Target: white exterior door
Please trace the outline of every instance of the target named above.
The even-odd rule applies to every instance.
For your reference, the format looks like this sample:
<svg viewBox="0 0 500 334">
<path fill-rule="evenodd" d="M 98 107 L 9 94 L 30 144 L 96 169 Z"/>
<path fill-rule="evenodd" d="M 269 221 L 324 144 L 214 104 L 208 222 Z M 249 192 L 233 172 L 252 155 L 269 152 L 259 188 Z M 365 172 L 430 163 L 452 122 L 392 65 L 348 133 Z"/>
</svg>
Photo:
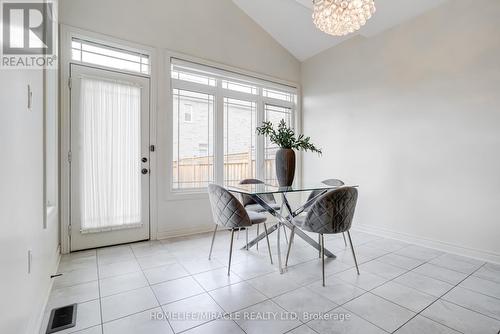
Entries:
<svg viewBox="0 0 500 334">
<path fill-rule="evenodd" d="M 150 207 L 149 192 L 150 186 L 149 125 L 150 103 L 149 99 L 150 80 L 146 77 L 72 64 L 71 69 L 71 202 L 70 242 L 71 251 L 149 239 L 150 235 L 149 211 Z"/>
</svg>

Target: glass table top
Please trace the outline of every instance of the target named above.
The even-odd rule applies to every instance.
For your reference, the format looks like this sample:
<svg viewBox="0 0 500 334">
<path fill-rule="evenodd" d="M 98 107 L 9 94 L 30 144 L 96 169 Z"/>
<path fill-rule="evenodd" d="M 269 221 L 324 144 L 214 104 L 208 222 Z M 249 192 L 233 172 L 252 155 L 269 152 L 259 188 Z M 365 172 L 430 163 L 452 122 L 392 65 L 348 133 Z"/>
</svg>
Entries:
<svg viewBox="0 0 500 334">
<path fill-rule="evenodd" d="M 314 184 L 306 184 L 302 186 L 279 187 L 277 186 L 266 184 L 256 184 L 230 185 L 226 185 L 224 186 L 228 191 L 236 193 L 252 195 L 271 194 L 285 193 L 298 192 L 313 191 L 318 190 L 327 190 L 340 188 L 345 187 L 358 187 L 357 185 L 351 186 L 347 185 L 341 186 L 334 186 L 328 185 L 321 183 L 316 183 Z"/>
</svg>

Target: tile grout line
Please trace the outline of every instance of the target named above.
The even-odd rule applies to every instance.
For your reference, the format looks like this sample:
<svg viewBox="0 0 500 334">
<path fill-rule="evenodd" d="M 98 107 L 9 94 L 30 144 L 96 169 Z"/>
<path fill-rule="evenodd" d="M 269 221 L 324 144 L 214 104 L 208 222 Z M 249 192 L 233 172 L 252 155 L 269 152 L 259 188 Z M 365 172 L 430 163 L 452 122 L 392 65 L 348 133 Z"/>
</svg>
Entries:
<svg viewBox="0 0 500 334">
<path fill-rule="evenodd" d="M 429 276 L 419 273 L 414 273 L 416 274 L 445 283 L 452 285 L 452 287 L 439 297 L 431 295 L 430 296 L 437 298 L 433 302 L 423 309 L 418 312 L 411 310 L 406 307 L 395 302 L 387 299 L 381 296 L 375 295 L 387 301 L 404 308 L 416 314 L 411 318 L 403 324 L 396 329 L 393 333 L 400 329 L 410 321 L 419 315 L 426 309 L 439 300 L 445 295 L 455 288 L 465 280 L 471 276 L 477 271 L 487 263 L 483 263 L 480 267 L 476 269 L 462 280 L 455 285 L 449 282 L 445 281 Z M 433 264 L 430 262 L 445 254 L 446 253 L 431 258 L 417 266 L 409 270 L 402 274 L 397 276 L 383 284 L 379 286 L 373 288 L 368 291 L 373 294 L 372 291 L 377 288 L 385 284 L 394 280 L 399 277 L 408 273 L 428 263 Z M 423 317 L 451 329 L 456 330 L 452 328 L 435 320 L 426 317 L 422 315 Z M 448 268 L 446 268 L 434 264 L 436 266 L 463 274 L 465 274 Z M 421 291 L 417 289 L 403 285 L 404 287 L 410 288 L 419 292 L 425 293 Z M 420 260 L 422 259 L 411 258 L 416 260 Z M 481 314 L 481 313 L 474 311 L 473 312 Z M 388 253 L 391 254 L 398 251 Z M 453 303 L 458 306 L 463 307 L 457 304 Z M 404 257 L 412 258 L 408 256 Z M 353 299 L 361 297 L 359 296 Z M 430 294 L 424 293 L 427 295 Z M 403 247 L 402 249 L 407 247 Z"/>
<path fill-rule="evenodd" d="M 351 301 L 362 296 L 369 292 L 370 292 L 378 287 L 387 283 L 419 267 L 440 256 L 439 254 L 438 256 L 434 257 L 411 269 L 402 268 L 398 267 L 398 268 L 407 270 L 405 272 L 385 282 L 384 283 L 369 290 L 365 290 L 363 294 L 354 298 L 350 300 Z M 243 311 L 242 310 L 256 305 L 261 303 L 265 301 L 270 301 L 275 304 L 276 304 L 272 299 L 280 296 L 291 291 L 287 291 L 279 295 L 272 297 L 251 305 L 245 307 L 241 309 L 237 310 L 231 313 Z M 368 262 L 374 261 L 386 255 L 395 253 L 396 252 L 411 245 L 411 244 L 391 252 L 383 249 L 376 248 L 388 252 L 386 253 L 362 263 L 363 264 L 370 263 Z M 213 299 L 209 292 L 227 287 L 231 285 L 237 284 L 238 283 L 231 284 L 221 287 L 210 290 L 206 290 L 196 279 L 193 274 L 190 275 L 194 279 L 209 296 Z M 237 283 L 247 282 L 253 279 L 277 272 L 270 272 L 272 273 L 267 273 L 243 280 Z M 347 268 L 336 273 L 329 276 L 333 276 L 352 269 L 355 266 L 350 266 L 352 267 Z M 308 283 L 298 284 L 301 288 L 306 288 L 314 282 L 306 282 Z M 342 304 L 339 304 L 334 308 L 322 314 L 327 313 L 348 303 L 348 301 Z M 296 265 L 299 265 L 311 262 L 311 263 L 317 259 L 311 259 Z M 180 299 L 172 302 L 172 303 L 189 298 L 196 296 L 201 294 L 197 294 L 192 296 Z M 310 322 L 305 323 L 299 319 L 301 323 L 298 327 L 305 325 L 309 328 L 311 328 L 306 324 Z M 169 280 L 162 282 L 154 284 L 155 285 L 163 283 L 174 280 L 178 279 L 180 278 Z M 403 307 L 403 306 L 388 300 L 382 297 L 377 296 L 384 299 L 399 306 Z M 379 276 L 374 273 L 369 273 L 384 279 L 386 278 Z M 256 289 L 250 284 L 251 287 L 257 291 L 262 294 L 258 289 Z M 187 270 L 180 261 L 179 263 L 182 267 Z M 361 245 L 370 243 L 370 241 L 360 244 Z M 204 324 L 209 323 L 207 322 L 194 327 L 195 328 Z M 286 311 L 288 311 L 279 305 L 276 305 Z M 214 301 L 217 305 L 223 309 L 215 300 Z M 364 320 L 369 322 L 369 321 L 360 316 Z M 244 331 L 234 320 L 233 321 Z M 352 285 L 348 281 L 347 284 Z M 379 328 L 381 328 L 374 324 L 372 324 Z M 206 272 L 211 271 L 210 269 Z M 188 277 L 187 275 L 183 277 Z M 338 278 L 342 281 L 344 280 Z M 163 311 L 162 304 L 161 306 Z M 164 304 L 166 305 L 170 303 Z M 214 319 L 213 321 L 218 319 Z"/>
<path fill-rule="evenodd" d="M 161 282 L 155 283 L 152 286 L 146 276 L 147 283 L 150 288 L 155 285 L 157 285 L 171 281 L 183 278 L 190 277 L 197 282 L 204 292 L 202 293 L 191 296 L 174 301 L 170 302 L 173 303 L 189 298 L 200 295 L 204 293 L 208 294 L 215 304 L 219 306 L 223 311 L 223 309 L 213 298 L 210 294 L 210 292 L 216 290 L 224 288 L 235 284 L 244 282 L 248 284 L 251 288 L 258 292 L 262 294 L 263 293 L 248 282 L 251 280 L 278 272 L 275 270 L 271 272 L 260 274 L 254 277 L 243 279 L 239 282 L 220 287 L 210 290 L 205 289 L 194 276 L 200 274 L 209 272 L 218 269 L 227 268 L 227 266 L 223 266 L 219 268 L 214 268 L 194 274 L 187 270 L 180 259 L 173 254 L 175 260 L 181 267 L 185 269 L 188 275 L 183 276 Z M 404 269 L 405 272 L 386 281 L 382 284 L 374 287 L 369 290 L 365 290 L 363 294 L 341 304 L 337 304 L 335 308 L 323 313 L 327 313 L 337 308 L 341 307 L 347 303 L 366 294 L 367 292 L 373 293 L 372 291 L 377 288 L 387 283 L 392 281 L 401 276 L 423 265 L 430 263 L 433 263 L 429 262 L 441 256 L 439 255 L 435 257 L 430 259 L 411 269 L 394 266 L 400 269 Z M 408 245 L 393 251 L 388 251 L 385 249 L 369 246 L 372 248 L 387 252 L 379 256 L 373 258 L 361 263 L 361 265 L 380 259 L 380 258 L 390 254 L 394 254 L 402 257 L 407 258 L 413 259 L 421 261 L 421 259 L 418 259 L 396 253 L 402 249 L 414 245 L 409 243 Z M 444 294 L 437 298 L 435 301 L 419 312 L 416 315 L 395 330 L 398 330 L 402 327 L 408 322 L 414 318 L 442 297 L 447 293 L 456 287 L 460 284 L 466 279 L 473 275 L 477 271 L 483 267 L 486 263 L 482 265 L 450 289 Z M 280 294 L 272 297 L 268 297 L 264 294 L 267 298 L 259 302 L 245 307 L 239 310 L 232 312 L 239 312 L 245 309 L 266 301 L 270 301 L 278 307 L 286 311 L 286 309 L 282 308 L 280 305 L 273 301 L 273 299 L 282 295 L 291 292 L 287 291 Z M 96 264 L 98 272 L 99 301 L 101 305 L 101 302 L 102 296 L 101 297 L 100 285 L 99 266 L 97 252 L 96 253 Z M 300 287 L 309 289 L 309 285 L 313 284 L 317 280 L 310 282 L 310 281 L 303 283 L 296 283 Z M 312 263 L 318 260 L 313 258 L 300 262 L 293 266 L 298 266 L 303 265 L 308 263 Z M 306 324 L 310 322 L 305 323 L 299 319 L 300 324 L 296 327 L 287 331 L 288 332 L 292 331 L 295 329 L 304 325 L 305 326 L 316 332 L 315 330 L 311 328 Z M 145 276 L 144 269 L 139 266 L 140 270 L 138 271 L 107 277 L 107 278 L 116 277 L 133 273 L 137 272 L 141 272 Z M 352 265 L 347 268 L 338 272 L 332 274 L 329 276 L 334 276 L 354 268 L 354 265 Z M 192 329 L 206 324 L 213 321 L 220 319 L 220 316 L 219 318 L 206 322 L 185 330 L 181 332 L 187 331 Z M 367 245 L 368 247 L 370 243 L 379 239 L 375 239 L 362 242 L 357 246 Z M 406 309 L 405 307 L 382 297 L 377 295 L 377 296 L 390 302 L 394 304 L 402 307 Z M 136 313 L 130 314 L 121 318 L 113 319 L 113 321 L 130 316 L 134 314 L 140 313 L 145 311 L 141 311 Z M 464 274 L 464 273 L 448 268 L 433 264 L 439 267 L 457 272 Z M 163 307 L 156 296 L 153 291 L 153 293 L 158 303 L 163 312 Z M 136 261 L 138 259 L 132 247 L 129 246 L 133 254 Z M 102 307 L 101 307 L 101 329 L 103 328 Z M 163 265 L 145 269 L 149 270 L 165 266 L 167 265 Z M 380 276 L 375 273 L 369 273 L 382 278 L 385 280 L 385 278 Z M 437 279 L 436 278 L 425 275 L 418 273 L 419 274 L 433 279 Z M 350 282 L 339 279 L 347 284 L 352 285 Z M 472 310 L 471 311 L 482 315 L 487 316 L 479 312 Z M 245 332 L 239 325 L 236 321 L 232 320 L 240 328 Z M 136 290 L 141 288 L 136 288 L 138 289 L 133 289 L 124 291 L 124 292 Z M 473 290 L 469 290 L 480 294 L 482 293 Z M 167 249 L 166 251 L 170 253 L 172 251 Z M 388 263 L 383 263 L 389 265 L 395 265 Z M 463 306 L 450 302 L 461 307 Z M 151 255 L 146 255 L 142 257 L 147 257 Z M 222 265 L 222 261 L 218 261 L 221 265 Z M 449 284 L 451 282 L 442 281 Z M 366 321 L 368 321 L 362 317 L 359 317 Z M 170 326 L 173 331 L 173 329 L 169 321 Z M 432 321 L 436 322 L 435 320 L 429 319 Z M 160 244 L 165 245 L 164 242 Z M 348 265 L 347 263 L 341 262 L 343 263 Z M 78 284 L 84 284 L 83 282 Z M 414 288 L 408 287 L 415 290 Z M 171 304 L 168 303 L 164 305 Z M 116 293 L 115 295 L 120 293 Z M 446 325 L 440 324 L 444 326 Z"/>
<path fill-rule="evenodd" d="M 230 284 L 225 286 L 210 290 L 207 290 L 202 286 L 198 282 L 194 276 L 194 273 L 189 275 L 162 282 L 156 283 L 152 285 L 151 285 L 147 279 L 149 286 L 150 287 L 164 283 L 182 278 L 188 277 L 192 277 L 201 287 L 209 296 L 213 299 L 209 292 L 227 287 L 231 285 L 237 284 L 238 283 Z M 287 291 L 280 294 L 271 298 L 266 298 L 266 299 L 254 304 L 244 307 L 233 312 L 227 312 L 225 313 L 230 313 L 239 312 L 245 309 L 256 305 L 265 301 L 270 301 L 276 304 L 272 299 L 280 296 L 290 292 L 291 291 Z M 277 273 L 277 271 L 274 271 L 270 273 L 265 273 L 261 275 L 258 275 L 254 277 L 246 279 L 244 279 L 237 283 L 247 282 L 253 279 L 274 273 Z M 145 311 L 154 309 L 155 308 L 151 308 L 149 309 L 140 311 L 121 317 L 114 319 L 108 322 L 114 321 L 128 317 L 137 314 L 141 313 Z M 173 301 L 169 303 L 163 304 L 166 305 L 173 303 L 190 298 L 192 297 L 201 295 L 202 293 L 180 299 L 179 300 Z M 314 282 L 306 282 L 308 283 L 298 284 L 300 288 L 307 288 L 307 284 L 308 286 Z M 390 252 L 387 253 L 382 255 L 378 257 L 368 260 L 363 263 L 367 263 L 385 255 L 392 253 Z M 317 261 L 317 259 L 311 259 L 306 261 L 296 265 L 298 265 L 308 263 L 310 262 Z M 351 269 L 355 266 L 353 264 L 352 266 L 336 273 L 334 274 L 337 274 Z M 163 312 L 163 306 L 156 297 L 156 294 L 152 293 L 154 294 L 157 300 L 159 305 Z M 131 289 L 120 293 L 122 293 L 137 290 L 142 288 L 137 288 L 135 289 Z M 187 271 L 187 270 L 177 258 L 176 257 L 176 261 Z M 302 320 L 298 319 L 298 321 L 302 323 L 299 327 L 303 325 L 305 325 L 308 327 Z M 262 294 L 259 290 L 255 288 L 250 284 L 251 288 Z M 234 320 L 230 320 L 233 321 L 240 328 L 242 329 L 242 331 L 246 333 L 240 326 Z M 145 277 L 143 269 L 139 266 L 140 270 L 143 274 Z M 223 310 L 224 310 L 218 303 L 214 300 L 215 303 Z M 359 245 L 365 244 L 370 242 L 371 241 L 367 241 Z M 283 308 L 279 305 L 276 305 L 286 311 L 289 311 Z M 169 321 L 170 328 L 171 327 L 173 331 L 173 329 Z M 202 324 L 199 325 L 194 327 L 193 328 L 201 326 Z M 122 275 L 117 275 L 115 276 L 111 276 L 114 277 L 120 276 Z M 135 254 L 132 249 L 131 249 L 134 255 L 135 257 Z M 212 270 L 209 270 L 205 272 L 208 272 Z M 214 321 L 218 319 L 215 319 L 211 321 Z M 365 293 L 368 292 L 367 290 Z M 205 324 L 209 322 L 204 323 Z"/>
<path fill-rule="evenodd" d="M 193 278 L 212 299 L 222 310 L 224 310 L 213 298 L 210 294 L 210 292 L 220 289 L 225 288 L 232 285 L 245 282 L 253 289 L 266 297 L 266 299 L 250 305 L 244 307 L 233 312 L 224 311 L 228 314 L 235 313 L 267 301 L 269 301 L 278 307 L 285 311 L 290 312 L 284 308 L 280 305 L 273 301 L 273 298 L 275 298 L 290 292 L 291 291 L 282 292 L 284 293 L 271 297 L 269 297 L 251 285 L 248 281 L 261 277 L 275 273 L 277 273 L 276 269 L 275 271 L 269 273 L 265 273 L 248 279 L 243 279 L 239 282 L 210 290 L 206 290 L 198 281 L 194 276 Z M 286 332 L 291 331 L 299 327 L 304 325 L 311 328 L 305 324 L 302 320 L 298 319 L 300 325 Z M 242 331 L 246 333 L 246 332 L 236 321 L 232 320 L 238 327 L 242 329 Z M 302 264 L 310 262 L 315 261 L 315 259 L 310 259 L 299 264 Z M 303 285 L 297 284 L 301 288 L 305 288 L 307 284 L 312 284 L 310 282 Z M 345 270 L 353 269 L 351 267 Z M 237 276 L 241 278 L 238 274 Z M 192 328 L 199 327 L 196 326 Z M 211 321 L 218 320 L 216 319 Z M 200 324 L 200 326 L 204 324 Z"/>
<path fill-rule="evenodd" d="M 194 276 L 195 275 L 191 275 L 192 279 L 203 289 L 204 293 L 208 295 L 219 308 L 227 314 L 230 314 L 230 312 L 225 311 L 223 307 L 218 303 L 217 302 L 205 287 L 201 284 L 199 282 Z M 194 328 L 201 327 L 201 326 L 214 321 L 221 319 L 221 317 L 212 320 L 186 330 L 186 331 L 190 330 Z M 230 320 L 237 325 L 243 332 L 243 333 L 247 334 L 245 330 L 235 321 L 232 319 Z M 181 261 L 179 264 L 188 272 L 189 272 L 186 267 L 185 268 Z M 214 290 L 209 290 L 211 291 L 218 290 L 216 289 L 212 289 Z M 241 278 L 238 274 L 237 277 Z M 217 270 L 219 269 L 214 269 Z"/>
<path fill-rule="evenodd" d="M 138 264 L 140 271 L 148 283 L 148 286 L 156 301 L 157 301 L 158 305 L 157 307 L 141 311 L 136 313 L 137 314 L 151 310 L 156 308 L 159 307 L 162 313 L 164 314 L 164 311 L 162 306 L 158 298 L 155 293 L 151 287 L 151 284 L 150 286 L 149 281 L 144 273 L 144 271 L 140 265 L 139 262 Z M 169 318 L 165 318 L 173 334 L 175 332 L 173 328 L 173 327 L 168 319 Z M 133 255 L 136 261 L 137 261 L 137 257 L 132 247 L 130 247 Z"/>
<path fill-rule="evenodd" d="M 338 304 L 338 306 L 322 314 L 330 312 L 340 307 L 344 308 L 344 305 L 369 293 L 373 294 L 372 291 L 377 288 L 391 282 L 396 279 L 433 260 L 442 255 L 438 255 L 425 261 L 419 265 L 411 269 L 403 268 L 398 267 L 393 265 L 395 267 L 406 270 L 406 271 L 386 281 L 382 284 L 376 286 L 368 290 L 364 289 L 360 287 L 355 286 L 366 292 L 356 297 L 341 304 Z M 398 255 L 397 252 L 412 245 L 410 244 L 401 248 L 393 251 L 388 251 L 387 253 L 380 256 L 374 258 L 363 263 L 364 264 L 374 261 L 382 257 L 390 254 L 394 254 Z M 348 309 L 346 309 L 362 319 L 388 333 L 386 330 L 366 319 L 360 315 Z M 406 309 L 414 313 L 416 312 L 409 309 L 385 298 L 374 294 L 374 295 L 398 306 Z M 334 276 L 338 274 L 346 271 L 352 269 L 352 268 L 331 275 L 328 277 Z M 344 280 L 340 278 L 337 279 L 348 284 L 352 285 L 351 283 Z M 417 259 L 402 255 L 400 255 L 404 257 L 422 261 L 422 259 Z M 371 274 L 381 278 L 386 279 L 374 273 L 368 272 Z M 397 330 L 408 322 L 406 322 L 401 326 L 396 329 Z M 307 322 L 308 324 L 314 320 L 311 320 Z"/>
<path fill-rule="evenodd" d="M 406 271 L 388 280 L 383 283 L 372 288 L 368 290 L 364 289 L 360 287 L 356 286 L 365 292 L 358 296 L 347 301 L 328 311 L 322 314 L 330 312 L 338 308 L 343 308 L 350 312 L 351 312 L 360 318 L 387 333 L 389 332 L 360 315 L 347 308 L 344 307 L 344 305 L 369 293 L 373 294 L 371 291 L 392 281 L 401 276 L 406 274 L 416 268 L 426 263 L 431 260 L 424 262 L 412 269 L 401 268 L 396 266 L 395 267 L 406 270 Z M 398 251 L 411 245 L 409 245 L 399 249 L 374 258 L 361 264 L 365 264 L 374 261 L 384 256 L 389 254 L 393 254 Z M 380 296 L 374 295 L 396 305 L 408 309 L 400 305 Z M 385 280 L 385 278 L 378 275 L 374 273 L 368 272 L 371 274 L 381 278 Z M 348 284 L 352 285 L 351 283 L 344 280 L 340 278 L 337 279 Z M 332 277 L 339 273 L 331 275 Z M 310 320 L 308 323 L 312 322 L 314 320 Z M 411 312 L 415 312 L 410 310 Z"/>
<path fill-rule="evenodd" d="M 190 296 L 179 299 L 162 305 L 156 297 L 156 295 L 153 290 L 153 292 L 162 310 L 164 312 L 163 306 L 175 303 L 184 300 L 197 296 L 201 295 L 206 294 L 210 297 L 219 308 L 226 313 L 230 313 L 224 310 L 213 298 L 208 291 L 213 291 L 218 289 L 218 288 L 211 290 L 207 290 L 196 280 L 195 275 L 190 273 L 180 260 L 176 258 L 176 262 L 187 271 L 189 275 L 184 276 L 169 280 L 153 284 L 154 285 L 148 284 L 150 287 L 183 278 L 190 277 L 199 285 L 204 292 L 200 293 Z M 177 333 L 182 333 L 190 330 L 194 328 L 199 327 L 208 323 L 221 319 L 221 317 L 211 320 L 190 328 Z M 235 323 L 245 334 L 246 332 L 235 321 L 231 319 L 231 321 Z M 216 269 L 208 270 L 200 273 L 205 273 L 213 270 L 222 269 L 218 268 Z M 174 334 L 175 332 L 169 320 L 169 324 Z M 141 269 L 144 276 L 145 276 L 142 267 Z M 234 284 L 230 284 L 224 287 L 229 286 Z M 149 281 L 146 277 L 147 282 L 149 283 Z M 243 280 L 239 282 L 238 283 L 243 282 Z M 121 318 L 128 317 L 126 316 Z M 234 311 L 236 312 L 240 310 Z M 221 267 L 224 268 L 226 267 Z M 143 312 L 145 311 L 140 311 Z M 136 314 L 138 313 L 133 313 Z"/>
<path fill-rule="evenodd" d="M 462 286 L 458 286 L 461 288 L 465 290 L 466 290 L 479 294 L 483 296 L 488 297 L 499 300 L 500 303 L 500 296 L 498 297 L 492 296 L 479 291 L 474 290 L 470 288 Z M 477 276 L 473 276 L 473 278 L 477 278 Z M 470 276 L 466 278 L 466 279 L 471 277 Z M 496 282 L 490 281 L 491 282 L 495 283 Z M 499 285 L 500 287 L 500 284 L 498 284 Z M 500 319 L 498 319 L 499 320 L 500 322 Z"/>
<path fill-rule="evenodd" d="M 105 332 L 104 331 L 103 326 L 103 319 L 102 302 L 101 298 L 100 281 L 99 264 L 98 257 L 98 253 L 96 249 L 95 251 L 96 261 L 97 277 L 98 289 L 99 301 L 100 317 L 101 319 L 100 323 L 101 333 Z"/>
<path fill-rule="evenodd" d="M 405 325 L 410 321 L 420 315 L 439 324 L 457 331 L 457 332 L 464 333 L 459 330 L 452 328 L 433 319 L 431 319 L 421 314 L 423 312 L 438 301 L 443 299 L 440 299 L 447 294 L 452 290 L 458 286 L 464 281 L 471 276 L 485 265 L 484 263 L 483 265 L 475 270 L 451 288 L 444 293 L 438 298 L 407 321 L 399 327 L 394 331 L 392 332 L 394 333 Z"/>
<path fill-rule="evenodd" d="M 350 301 L 359 298 L 372 290 L 367 290 L 357 287 L 366 292 L 342 304 L 338 304 L 325 297 L 328 300 L 336 304 L 335 307 L 325 312 L 322 312 L 323 315 L 343 306 Z M 317 293 L 311 290 L 309 286 L 315 282 L 320 280 L 314 280 L 316 281 L 299 284 L 300 288 L 305 288 L 309 290 L 313 293 Z M 396 252 L 392 250 L 392 252 L 381 249 L 382 250 L 388 252 L 372 259 L 370 259 L 365 262 L 361 263 L 362 264 L 368 263 L 386 255 Z M 341 273 L 348 271 L 354 268 L 355 264 L 350 267 L 333 274 L 329 275 L 328 277 L 334 276 Z M 312 320 L 305 322 L 299 319 L 299 321 L 312 330 L 317 333 L 318 332 L 311 328 L 311 327 L 307 324 L 315 320 Z M 381 329 L 385 332 L 388 332 L 383 329 L 360 316 L 353 312 L 362 319 Z M 280 296 L 290 292 L 290 290 L 281 294 L 268 299 L 272 301 L 272 299 Z M 305 264 L 310 262 L 317 261 L 317 259 L 312 259 L 304 262 Z M 354 286 L 354 285 L 339 278 L 338 279 L 347 284 Z M 363 243 L 359 244 L 360 245 L 366 244 L 372 241 L 368 241 Z M 379 277 L 384 278 L 373 273 L 369 273 Z M 286 311 L 290 312 L 279 305 L 277 305 Z M 382 283 L 382 285 L 388 282 L 389 281 Z M 401 250 L 407 246 L 400 248 Z M 406 272 L 400 275 L 402 275 L 409 271 L 408 270 Z M 403 267 L 399 269 L 404 269 Z M 304 264 L 300 263 L 299 265 Z M 351 312 L 353 311 L 347 310 Z"/>
</svg>

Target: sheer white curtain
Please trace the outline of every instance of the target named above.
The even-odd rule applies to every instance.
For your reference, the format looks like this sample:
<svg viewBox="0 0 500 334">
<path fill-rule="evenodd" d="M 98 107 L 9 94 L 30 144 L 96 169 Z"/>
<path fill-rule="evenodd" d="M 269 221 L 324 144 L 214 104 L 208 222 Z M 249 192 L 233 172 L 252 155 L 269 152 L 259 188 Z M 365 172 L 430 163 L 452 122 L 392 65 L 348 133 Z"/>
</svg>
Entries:
<svg viewBox="0 0 500 334">
<path fill-rule="evenodd" d="M 107 230 L 141 224 L 141 176 L 140 172 L 141 136 L 141 92 L 139 87 L 126 83 L 86 77 L 82 77 L 81 82 L 80 109 L 80 184 L 81 220 L 82 232 L 89 232 Z"/>
</svg>

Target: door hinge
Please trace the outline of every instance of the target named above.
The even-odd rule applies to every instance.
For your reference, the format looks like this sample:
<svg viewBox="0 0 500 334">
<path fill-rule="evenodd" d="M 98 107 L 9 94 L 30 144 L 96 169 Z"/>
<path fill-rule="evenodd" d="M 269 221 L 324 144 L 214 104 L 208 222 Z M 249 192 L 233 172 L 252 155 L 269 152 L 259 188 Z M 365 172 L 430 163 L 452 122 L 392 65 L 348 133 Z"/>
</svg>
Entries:
<svg viewBox="0 0 500 334">
<path fill-rule="evenodd" d="M 72 224 L 68 225 L 68 235 L 71 236 L 72 229 L 72 225 L 70 225 Z"/>
<path fill-rule="evenodd" d="M 69 151 L 68 154 L 68 162 L 71 163 L 72 161 L 72 151 Z"/>
<path fill-rule="evenodd" d="M 68 86 L 71 91 L 72 88 L 72 79 L 70 76 L 68 79 Z"/>
<path fill-rule="evenodd" d="M 150 150 L 151 152 L 155 152 L 155 149 L 156 151 L 155 145 L 150 145 Z"/>
</svg>

